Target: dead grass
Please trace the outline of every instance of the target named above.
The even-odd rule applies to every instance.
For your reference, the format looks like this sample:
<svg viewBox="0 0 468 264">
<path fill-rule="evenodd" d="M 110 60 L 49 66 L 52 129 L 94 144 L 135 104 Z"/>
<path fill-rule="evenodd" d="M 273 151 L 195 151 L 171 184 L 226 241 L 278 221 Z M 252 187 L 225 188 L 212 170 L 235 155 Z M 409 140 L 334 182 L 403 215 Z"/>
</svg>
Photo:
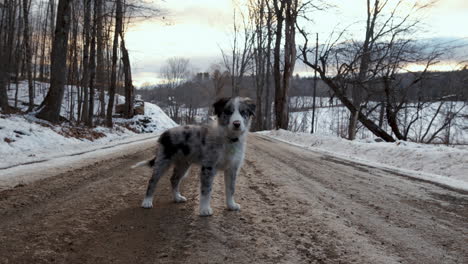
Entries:
<svg viewBox="0 0 468 264">
<path fill-rule="evenodd" d="M 62 127 L 61 130 L 57 131 L 56 132 L 68 138 L 72 137 L 75 138 L 80 139 L 84 139 L 92 141 L 106 136 L 104 133 L 95 131 L 93 129 L 84 127 Z"/>
</svg>

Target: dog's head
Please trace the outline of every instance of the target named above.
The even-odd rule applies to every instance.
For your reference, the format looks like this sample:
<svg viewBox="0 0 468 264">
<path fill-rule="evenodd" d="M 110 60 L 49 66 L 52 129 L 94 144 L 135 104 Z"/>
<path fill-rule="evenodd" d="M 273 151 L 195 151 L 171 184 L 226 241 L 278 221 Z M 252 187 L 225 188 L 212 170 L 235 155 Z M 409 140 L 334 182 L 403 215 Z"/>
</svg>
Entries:
<svg viewBox="0 0 468 264">
<path fill-rule="evenodd" d="M 240 136 L 245 132 L 249 130 L 250 125 L 251 121 L 251 117 L 255 114 L 255 110 L 256 106 L 250 98 L 238 97 L 234 97 L 232 98 L 222 98 L 218 100 L 213 104 L 214 112 L 218 119 L 218 124 L 221 126 L 226 128 L 230 136 Z"/>
</svg>

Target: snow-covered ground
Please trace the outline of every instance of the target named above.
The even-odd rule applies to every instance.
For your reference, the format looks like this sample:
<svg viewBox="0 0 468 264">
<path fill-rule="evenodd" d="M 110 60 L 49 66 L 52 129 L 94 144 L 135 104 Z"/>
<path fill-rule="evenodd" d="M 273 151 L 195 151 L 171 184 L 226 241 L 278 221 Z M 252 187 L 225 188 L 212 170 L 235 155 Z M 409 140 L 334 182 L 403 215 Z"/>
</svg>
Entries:
<svg viewBox="0 0 468 264">
<path fill-rule="evenodd" d="M 66 122 L 60 125 L 54 125 L 36 118 L 32 114 L 18 115 L 0 115 L 0 170 L 21 164 L 53 159 L 59 157 L 74 155 L 80 153 L 94 151 L 98 149 L 107 148 L 127 142 L 155 137 L 161 132 L 177 125 L 174 121 L 167 116 L 158 106 L 150 103 L 145 103 L 145 115 L 138 115 L 131 119 L 114 118 L 115 125 L 113 129 L 101 126 L 90 129 L 85 127 L 73 126 Z M 26 82 L 21 82 L 18 88 L 18 108 L 26 110 L 27 94 Z M 70 117 L 69 102 L 71 95 L 69 86 L 65 94 L 65 103 L 62 108 L 61 114 L 66 118 Z M 44 95 L 43 89 L 47 89 L 47 84 L 38 83 L 35 101 L 39 105 Z M 15 89 L 11 89 L 9 93 L 10 104 L 14 104 Z M 123 97 L 116 95 L 119 103 L 123 101 Z M 143 135 L 137 133 L 152 133 Z"/>
<path fill-rule="evenodd" d="M 407 127 L 416 116 L 418 116 L 418 120 L 411 124 L 408 136 L 410 141 L 417 142 L 426 142 L 435 132 L 441 128 L 444 123 L 447 116 L 453 113 L 458 113 L 451 122 L 451 126 L 441 130 L 431 143 L 442 143 L 449 140 L 451 144 L 468 144 L 468 106 L 467 102 L 455 101 L 440 101 L 427 103 L 417 112 L 417 107 L 413 105 L 408 105 L 405 112 L 403 109 L 398 116 L 399 124 L 403 127 Z M 349 116 L 349 111 L 341 103 L 337 98 L 331 99 L 328 97 L 316 97 L 315 132 L 328 135 L 340 137 L 346 137 L 348 128 Z M 297 110 L 296 112 L 291 112 L 289 126 L 291 131 L 300 132 L 310 132 L 312 120 L 312 110 L 313 99 L 310 97 L 290 97 L 290 107 Z M 373 134 L 359 123 L 359 129 L 356 136 L 361 139 L 372 138 Z M 372 120 L 378 120 L 380 112 L 378 107 L 372 114 Z M 382 128 L 391 134 L 391 130 L 386 121 L 384 120 Z M 377 106 L 376 102 L 371 102 L 369 107 Z"/>
<path fill-rule="evenodd" d="M 379 167 L 383 167 L 403 173 L 406 175 L 434 182 L 454 188 L 468 191 L 468 149 L 463 149 L 448 147 L 442 145 L 438 146 L 400 141 L 394 143 L 380 142 L 376 142 L 372 140 L 359 140 L 351 141 L 336 137 L 317 134 L 312 134 L 297 132 L 293 132 L 282 130 L 274 130 L 272 131 L 262 131 L 257 133 L 313 150 L 356 162 L 363 163 Z"/>
</svg>

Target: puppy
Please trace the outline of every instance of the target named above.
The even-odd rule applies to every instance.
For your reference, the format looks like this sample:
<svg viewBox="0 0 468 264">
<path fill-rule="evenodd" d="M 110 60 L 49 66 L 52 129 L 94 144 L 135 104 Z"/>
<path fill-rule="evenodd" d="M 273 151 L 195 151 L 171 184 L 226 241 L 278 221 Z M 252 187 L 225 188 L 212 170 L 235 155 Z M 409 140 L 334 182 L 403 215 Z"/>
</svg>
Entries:
<svg viewBox="0 0 468 264">
<path fill-rule="evenodd" d="M 167 171 L 170 166 L 175 165 L 171 179 L 173 198 L 176 203 L 185 202 L 186 198 L 180 194 L 179 185 L 192 164 L 201 164 L 200 187 L 200 199 L 199 212 L 200 216 L 209 216 L 214 214 L 210 204 L 213 179 L 218 170 L 224 170 L 226 205 L 229 210 L 240 210 L 240 205 L 235 202 L 234 198 L 236 178 L 244 159 L 246 138 L 251 124 L 251 119 L 255 112 L 255 105 L 250 98 L 235 97 L 220 99 L 213 104 L 214 112 L 217 117 L 217 121 L 210 125 L 194 126 L 183 126 L 170 129 L 162 133 L 158 141 L 159 146 L 156 158 L 151 161 L 154 167 L 153 173 L 148 185 L 145 197 L 142 203 L 142 208 L 152 208 L 153 196 L 157 183 L 162 175 Z"/>
</svg>

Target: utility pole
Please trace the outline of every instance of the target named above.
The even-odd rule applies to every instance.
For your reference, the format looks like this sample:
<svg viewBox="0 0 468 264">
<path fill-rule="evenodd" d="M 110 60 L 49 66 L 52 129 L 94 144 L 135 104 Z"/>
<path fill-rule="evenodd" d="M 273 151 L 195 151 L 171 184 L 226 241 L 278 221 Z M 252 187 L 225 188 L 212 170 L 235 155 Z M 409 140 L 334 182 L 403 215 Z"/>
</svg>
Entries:
<svg viewBox="0 0 468 264">
<path fill-rule="evenodd" d="M 313 97 L 313 104 L 312 121 L 312 125 L 311 132 L 313 135 L 314 131 L 315 121 L 316 101 L 316 97 L 317 79 L 317 72 L 318 71 L 314 70 L 314 78 Z M 318 33 L 316 33 L 316 46 L 315 63 L 315 67 L 317 67 L 318 63 Z"/>
</svg>

